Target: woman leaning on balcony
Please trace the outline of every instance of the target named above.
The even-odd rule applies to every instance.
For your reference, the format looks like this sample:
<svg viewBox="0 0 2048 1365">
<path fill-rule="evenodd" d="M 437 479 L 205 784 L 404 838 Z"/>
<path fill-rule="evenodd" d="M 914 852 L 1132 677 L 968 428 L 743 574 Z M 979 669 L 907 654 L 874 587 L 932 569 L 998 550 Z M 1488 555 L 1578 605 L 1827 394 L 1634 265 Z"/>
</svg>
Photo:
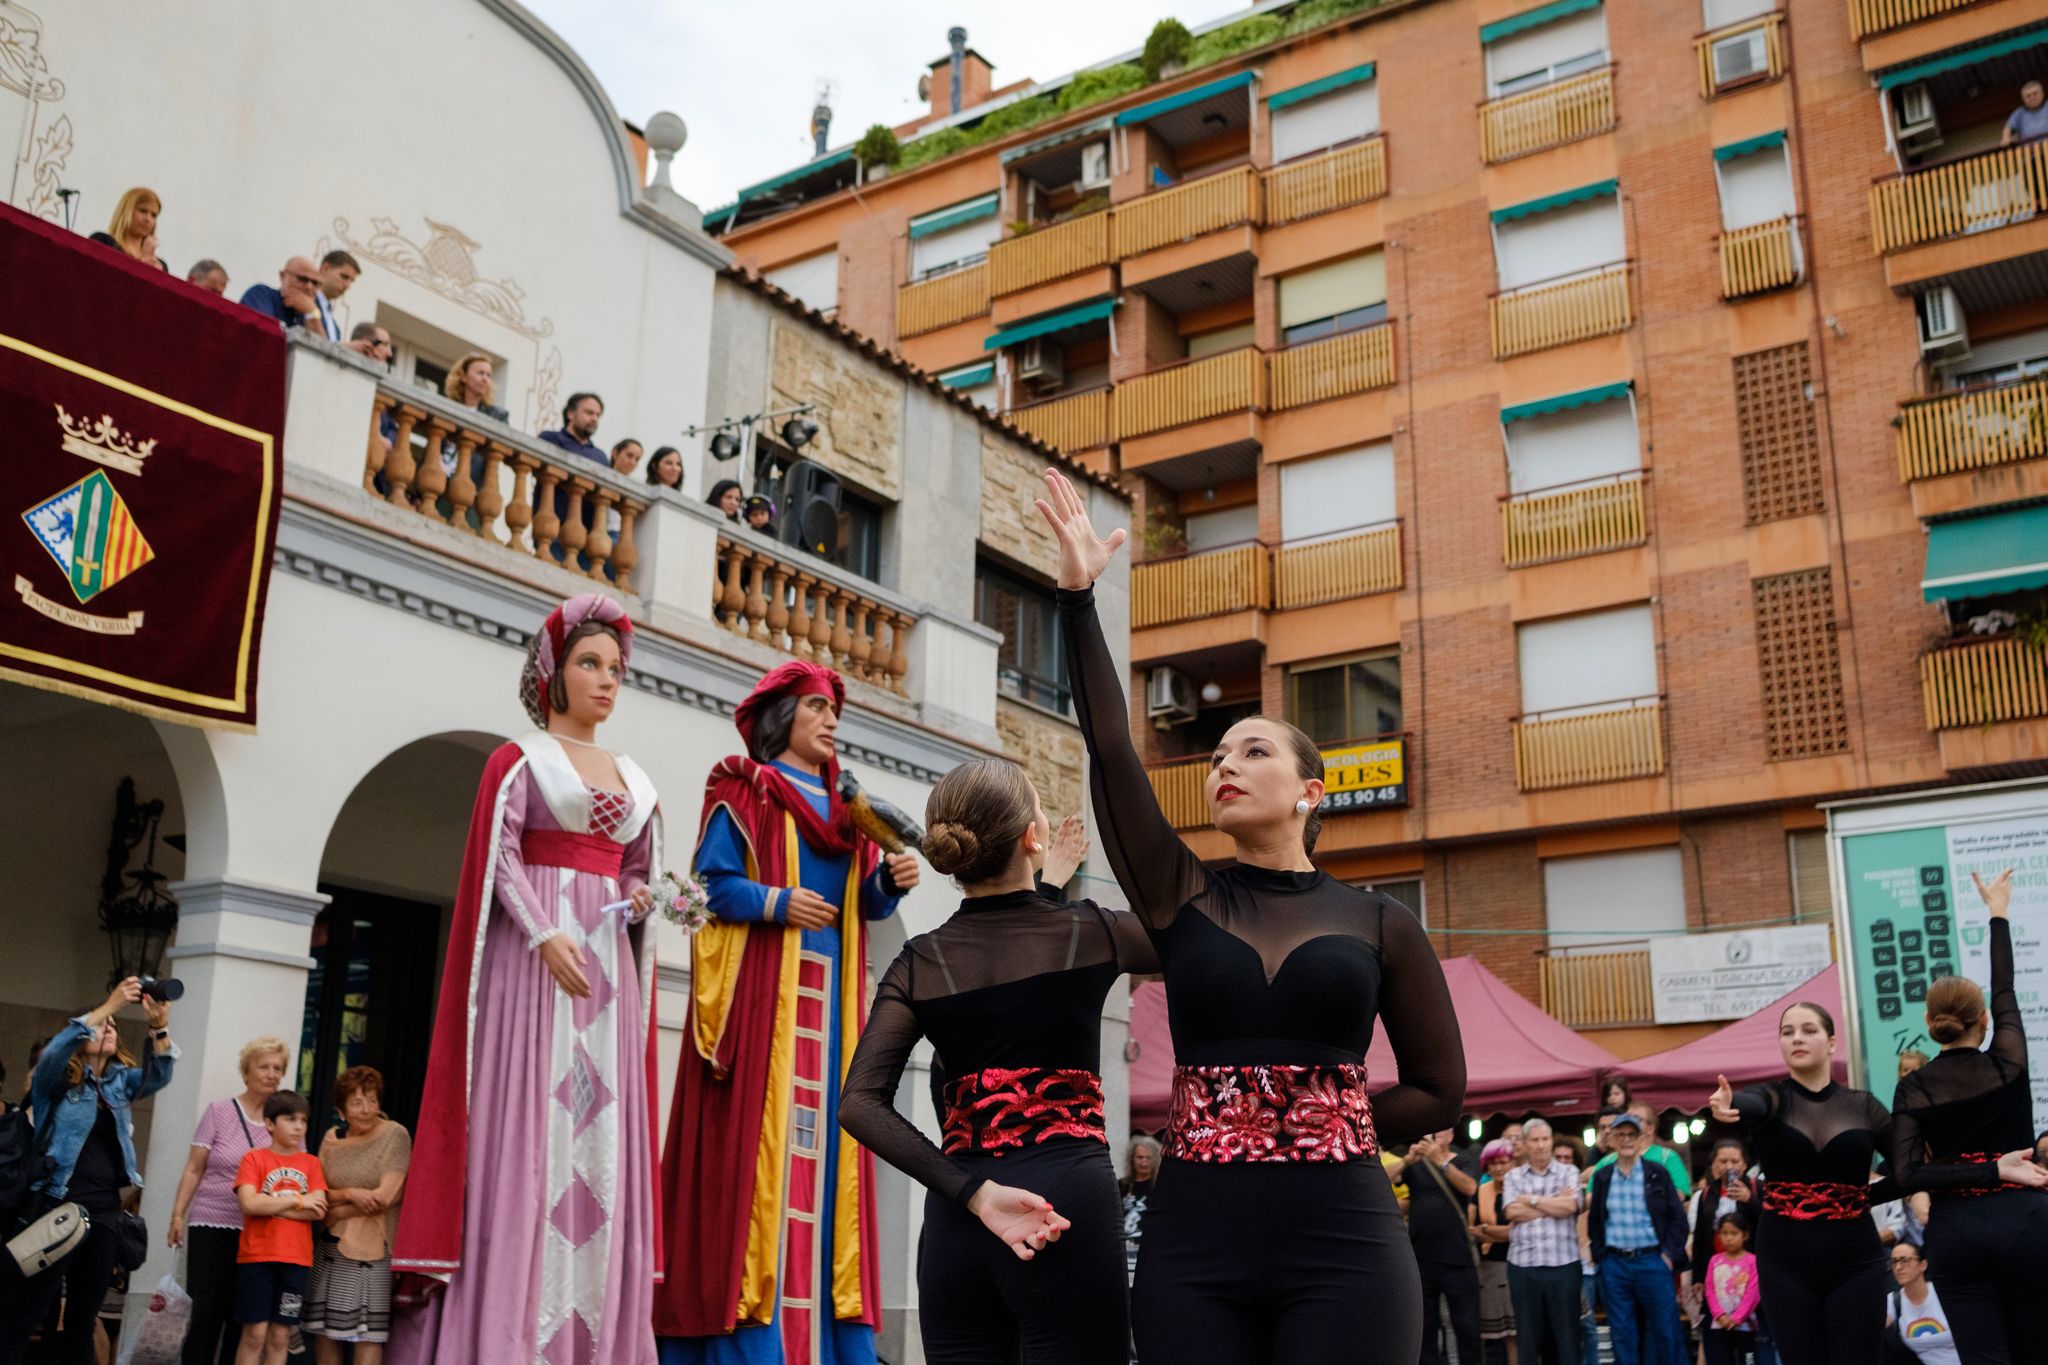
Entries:
<svg viewBox="0 0 2048 1365">
<path fill-rule="evenodd" d="M 1123 688 L 1095 611 L 1092 586 L 1127 533 L 1098 537 L 1072 483 L 1048 469 L 1048 498 L 1038 504 L 1060 541 L 1059 608 L 1104 847 L 1118 881 L 1150 934 L 1163 968 L 1177 1062 L 1164 1168 L 1148 1214 L 1132 1303 L 1140 1359 L 1269 1362 L 1414 1361 L 1422 1327 L 1420 1281 L 1395 1196 L 1379 1160 L 1378 1128 L 1399 1142 L 1452 1124 L 1466 1083 L 1461 1038 L 1441 968 L 1417 920 L 1393 900 L 1331 880 L 1311 863 L 1324 787 L 1319 750 L 1298 728 L 1264 716 L 1238 721 L 1219 741 L 1204 786 L 1214 826 L 1234 842 L 1236 858 L 1212 872 L 1186 848 L 1162 813 L 1130 739 Z M 1401 1080 L 1367 1100 L 1364 1060 L 1375 1016 L 1385 1021 Z"/>
<path fill-rule="evenodd" d="M 162 208 L 160 197 L 151 189 L 136 186 L 125 192 L 117 203 L 108 231 L 91 234 L 90 240 L 119 250 L 136 261 L 168 271 L 169 267 L 160 258 L 157 248 L 157 227 Z"/>
</svg>

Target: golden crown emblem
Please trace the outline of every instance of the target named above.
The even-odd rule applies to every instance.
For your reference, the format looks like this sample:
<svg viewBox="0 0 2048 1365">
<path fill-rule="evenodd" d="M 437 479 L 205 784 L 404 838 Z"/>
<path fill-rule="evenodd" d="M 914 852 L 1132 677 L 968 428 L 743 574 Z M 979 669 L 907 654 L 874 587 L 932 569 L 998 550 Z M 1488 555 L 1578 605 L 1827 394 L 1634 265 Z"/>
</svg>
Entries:
<svg viewBox="0 0 2048 1365">
<path fill-rule="evenodd" d="M 103 415 L 97 419 L 74 420 L 60 403 L 55 406 L 63 433 L 62 450 L 95 462 L 140 476 L 145 461 L 157 446 L 157 440 L 151 439 L 137 444 L 115 426 L 111 415 Z"/>
</svg>

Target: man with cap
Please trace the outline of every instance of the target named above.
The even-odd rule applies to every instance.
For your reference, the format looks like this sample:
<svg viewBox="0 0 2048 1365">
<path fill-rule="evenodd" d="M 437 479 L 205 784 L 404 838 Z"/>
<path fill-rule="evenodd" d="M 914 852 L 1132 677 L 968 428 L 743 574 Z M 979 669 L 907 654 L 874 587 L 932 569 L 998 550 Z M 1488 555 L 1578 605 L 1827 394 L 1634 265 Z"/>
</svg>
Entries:
<svg viewBox="0 0 2048 1365">
<path fill-rule="evenodd" d="M 742 506 L 742 517 L 749 528 L 771 536 L 775 534 L 775 510 L 773 501 L 762 494 L 755 494 L 746 498 Z"/>
<path fill-rule="evenodd" d="M 655 1323 L 665 1365 L 873 1365 L 880 1301 L 871 1158 L 838 1127 L 838 1094 L 866 1012 L 867 921 L 887 917 L 920 876 L 910 855 L 888 856 L 859 833 L 837 790 L 836 732 L 846 695 L 841 676 L 815 663 L 792 661 L 771 671 L 734 713 L 748 753 L 719 761 L 708 781 L 695 868 L 707 884 L 714 920 L 692 938 L 691 1000 L 662 1170 L 666 1277 L 656 1292 Z"/>
<path fill-rule="evenodd" d="M 1616 1153 L 1613 1164 L 1595 1171 L 1587 1204 L 1587 1240 L 1599 1273 L 1617 1365 L 1685 1365 L 1687 1360 L 1673 1277 L 1683 1260 L 1687 1231 L 1684 1205 L 1675 1183 L 1662 1166 L 1642 1158 L 1642 1145 L 1647 1139 L 1641 1116 L 1631 1110 L 1616 1114 L 1609 1133 Z"/>
</svg>

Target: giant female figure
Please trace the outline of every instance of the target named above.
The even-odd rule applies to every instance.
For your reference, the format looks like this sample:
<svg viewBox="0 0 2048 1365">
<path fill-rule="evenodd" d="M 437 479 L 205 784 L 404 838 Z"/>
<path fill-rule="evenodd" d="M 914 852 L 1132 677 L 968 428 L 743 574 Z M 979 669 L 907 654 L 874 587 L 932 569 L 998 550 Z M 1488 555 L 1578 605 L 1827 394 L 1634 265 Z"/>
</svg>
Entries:
<svg viewBox="0 0 2048 1365">
<path fill-rule="evenodd" d="M 653 1157 L 653 949 L 640 924 L 654 903 L 645 885 L 660 861 L 660 825 L 652 783 L 629 758 L 599 748 L 595 731 L 614 709 L 632 642 L 632 627 L 616 601 L 589 593 L 562 603 L 532 640 L 519 694 L 538 730 L 496 750 L 486 766 L 472 820 L 438 1004 L 420 1125 L 393 1256 L 394 1270 L 446 1280 L 446 1288 L 396 1324 L 390 1352 L 395 1365 L 458 1361 L 653 1364 L 652 1299 L 657 1271 Z"/>
</svg>

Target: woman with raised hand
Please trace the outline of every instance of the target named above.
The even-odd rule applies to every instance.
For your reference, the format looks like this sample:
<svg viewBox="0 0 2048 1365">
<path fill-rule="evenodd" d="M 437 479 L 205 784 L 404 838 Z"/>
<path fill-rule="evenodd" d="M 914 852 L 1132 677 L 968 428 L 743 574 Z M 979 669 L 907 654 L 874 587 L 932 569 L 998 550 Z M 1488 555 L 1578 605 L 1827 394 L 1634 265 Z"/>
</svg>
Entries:
<svg viewBox="0 0 2048 1365">
<path fill-rule="evenodd" d="M 2010 909 L 2013 870 L 2008 869 L 1987 884 L 1973 871 L 1972 880 L 1990 915 L 1991 1039 L 1984 1050 L 1987 1019 L 1983 989 L 1965 977 L 1945 977 L 1931 984 L 1925 1002 L 1928 1033 L 1943 1049 L 1923 1067 L 1899 1079 L 1894 1098 L 1892 1168 L 1907 1190 L 1927 1190 L 1935 1197 L 1926 1232 L 1927 1258 L 1941 1270 L 1941 1297 L 1964 1365 L 1997 1365 L 2028 1358 L 2048 1344 L 2048 1300 L 2041 1268 L 2048 1249 L 2048 1170 L 2031 1161 L 2032 1103 L 2024 1019 L 2015 992 Z"/>
<path fill-rule="evenodd" d="M 938 1365 L 1009 1361 L 1032 1365 L 1123 1365 L 1128 1355 L 1128 1318 L 1123 1277 L 1123 1219 L 1105 1130 L 1100 1072 L 1100 1023 L 1105 998 L 1122 973 L 1156 971 L 1155 955 L 1134 917 L 1084 901 L 1062 902 L 1036 879 L 1053 837 L 1033 786 L 1020 767 L 988 758 L 956 766 L 939 781 L 927 803 L 924 854 L 935 870 L 954 878 L 966 896 L 953 916 L 933 931 L 911 939 L 883 976 L 851 1066 L 840 1108 L 840 1124 L 860 1143 L 928 1188 L 917 1271 L 924 1359 Z M 897 1113 L 892 1103 L 912 1048 L 921 1036 L 932 1040 L 942 1098 L 943 1150 Z"/>
<path fill-rule="evenodd" d="M 1130 738 L 1123 686 L 1096 615 L 1092 587 L 1127 534 L 1097 535 L 1079 493 L 1059 471 L 1047 470 L 1048 497 L 1037 504 L 1060 541 L 1059 608 L 1102 844 L 1114 873 L 1152 939 L 1162 965 L 1177 1065 L 1162 1175 L 1148 1211 L 1132 1306 L 1141 1360 L 1259 1361 L 1279 1365 L 1415 1361 L 1423 1332 L 1419 1275 L 1392 1189 L 1378 1159 L 1381 1132 L 1397 1143 L 1455 1123 L 1466 1077 L 1459 1030 L 1441 968 L 1417 919 L 1394 900 L 1333 881 L 1311 863 L 1324 788 L 1321 756 L 1313 740 L 1288 723 L 1259 715 L 1237 722 L 1218 742 L 1204 786 L 1214 827 L 1233 841 L 1236 857 L 1211 870 L 1188 850 L 1161 811 Z M 1385 1023 L 1401 1080 L 1367 1099 L 1364 1059 L 1376 1017 Z"/>
<path fill-rule="evenodd" d="M 1871 1183 L 1872 1165 L 1891 1151 L 1893 1118 L 1873 1095 L 1837 1084 L 1830 1073 L 1837 1040 L 1832 1016 L 1821 1005 L 1799 1001 L 1782 1011 L 1778 1038 L 1787 1076 L 1734 1094 L 1724 1076 L 1708 1102 L 1717 1121 L 1744 1125 L 1764 1176 L 1755 1250 L 1764 1311 L 1784 1365 L 1867 1365 L 1878 1358 L 1884 1329 L 1882 1301 L 1889 1271 L 1870 1207 L 1898 1197 L 1892 1180 Z"/>
</svg>

